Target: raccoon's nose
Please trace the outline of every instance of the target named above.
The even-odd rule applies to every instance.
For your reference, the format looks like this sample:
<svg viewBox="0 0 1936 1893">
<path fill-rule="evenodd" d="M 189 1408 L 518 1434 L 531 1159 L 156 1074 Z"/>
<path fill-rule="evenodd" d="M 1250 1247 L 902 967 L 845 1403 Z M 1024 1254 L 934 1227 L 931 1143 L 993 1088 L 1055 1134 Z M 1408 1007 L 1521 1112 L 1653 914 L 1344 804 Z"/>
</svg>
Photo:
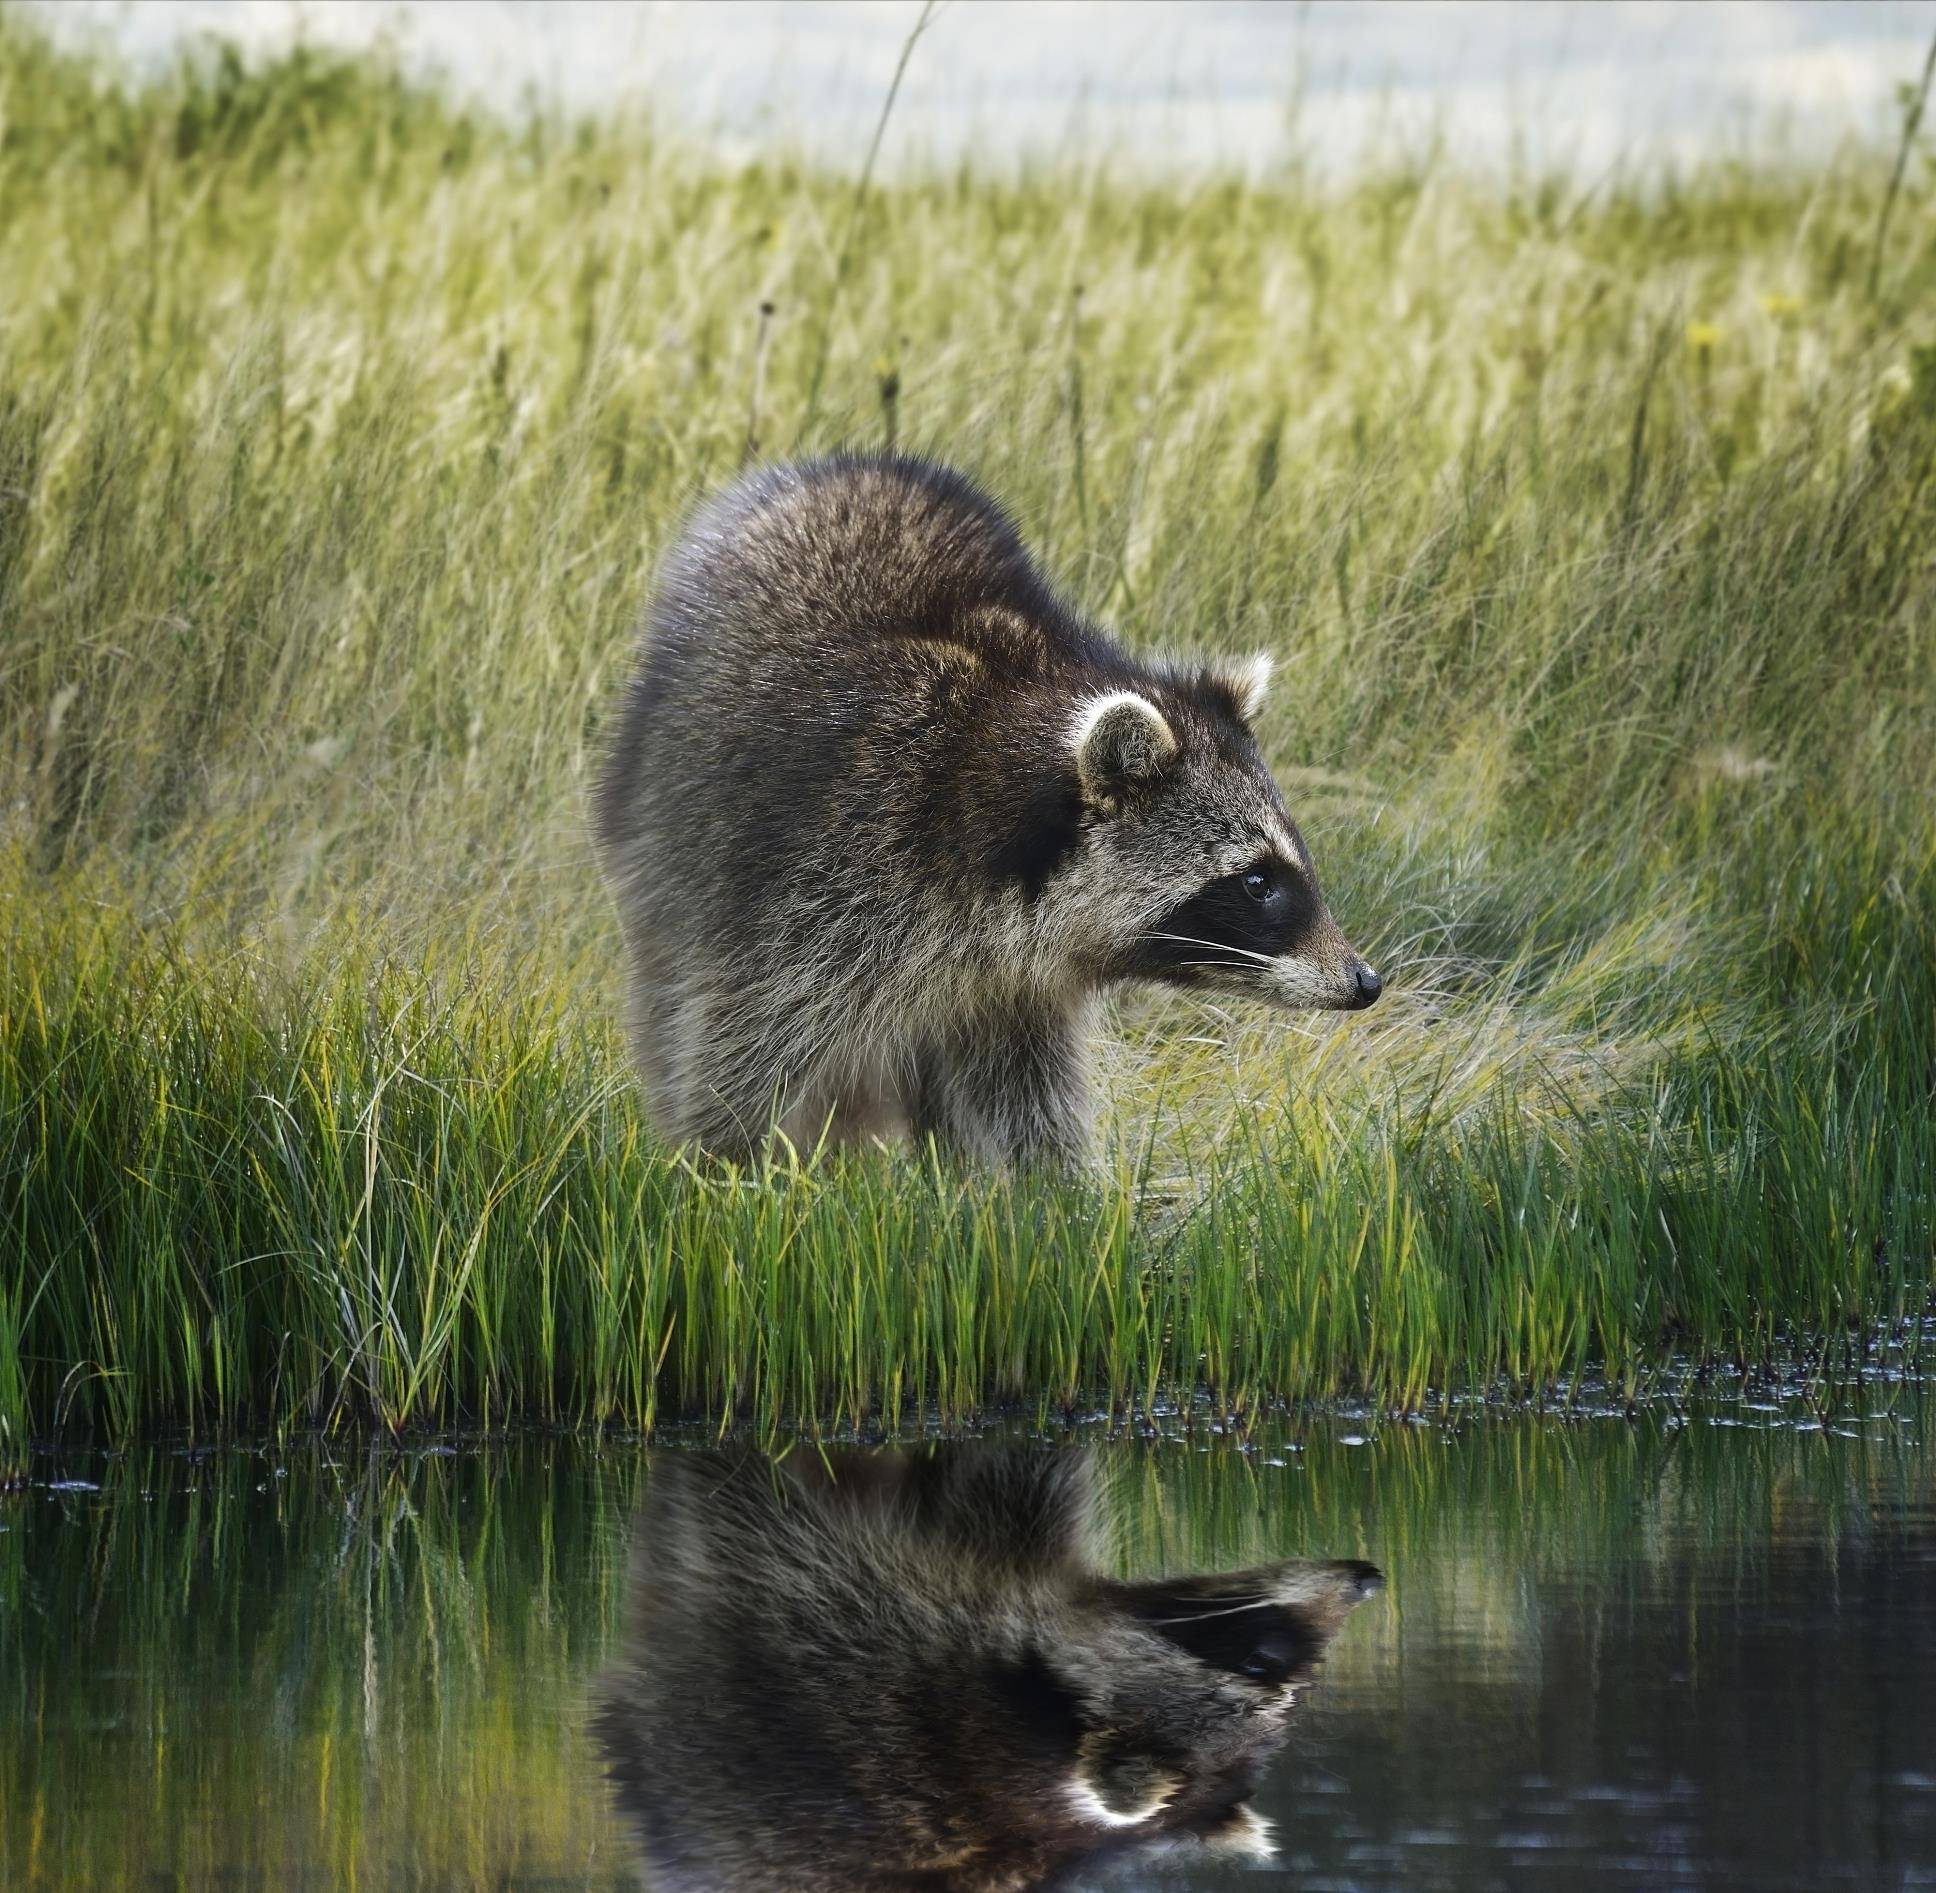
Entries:
<svg viewBox="0 0 1936 1893">
<path fill-rule="evenodd" d="M 1356 994 L 1353 1009 L 1362 1009 L 1371 1005 L 1382 992 L 1382 982 L 1377 972 L 1362 960 L 1355 963 L 1354 974 Z"/>
</svg>

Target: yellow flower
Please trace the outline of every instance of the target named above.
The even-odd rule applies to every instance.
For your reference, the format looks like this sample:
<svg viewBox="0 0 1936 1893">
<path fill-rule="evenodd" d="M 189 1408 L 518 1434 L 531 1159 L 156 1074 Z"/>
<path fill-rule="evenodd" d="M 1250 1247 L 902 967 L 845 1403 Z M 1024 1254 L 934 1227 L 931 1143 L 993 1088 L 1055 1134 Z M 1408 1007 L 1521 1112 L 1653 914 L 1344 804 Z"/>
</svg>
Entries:
<svg viewBox="0 0 1936 1893">
<path fill-rule="evenodd" d="M 1712 350 L 1721 340 L 1723 332 L 1718 324 L 1702 321 L 1688 323 L 1686 334 L 1687 344 L 1694 350 L 1703 352 Z"/>
<path fill-rule="evenodd" d="M 1802 307 L 1801 297 L 1775 292 L 1760 296 L 1760 305 L 1768 315 L 1779 318 L 1796 314 Z"/>
</svg>

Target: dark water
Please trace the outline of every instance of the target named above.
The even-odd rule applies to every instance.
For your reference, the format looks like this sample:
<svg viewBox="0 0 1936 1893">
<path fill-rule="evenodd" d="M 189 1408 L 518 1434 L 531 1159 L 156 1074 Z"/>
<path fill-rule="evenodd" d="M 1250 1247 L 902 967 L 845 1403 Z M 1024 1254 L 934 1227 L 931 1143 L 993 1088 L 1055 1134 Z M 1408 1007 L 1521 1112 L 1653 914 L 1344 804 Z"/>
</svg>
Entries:
<svg viewBox="0 0 1936 1893">
<path fill-rule="evenodd" d="M 1277 1831 L 1277 1865 L 1125 1864 L 1086 1884 L 1319 1887 L 1875 1887 L 1936 1885 L 1936 1465 L 1927 1406 L 1904 1402 L 1824 1432 L 1785 1410 L 1728 1407 L 1676 1421 L 1475 1416 L 1452 1427 L 1301 1421 L 1243 1451 L 1219 1438 L 1091 1445 L 1113 1576 L 1213 1571 L 1289 1558 L 1375 1560 L 1389 1582 L 1345 1621 L 1254 1797 Z M 638 1884 L 587 1725 L 591 1678 L 617 1648 L 627 1531 L 651 1474 L 637 1449 L 532 1439 L 453 1451 L 80 1455 L 37 1461 L 31 1490 L 0 1502 L 0 1887 L 606 1888 Z"/>
</svg>

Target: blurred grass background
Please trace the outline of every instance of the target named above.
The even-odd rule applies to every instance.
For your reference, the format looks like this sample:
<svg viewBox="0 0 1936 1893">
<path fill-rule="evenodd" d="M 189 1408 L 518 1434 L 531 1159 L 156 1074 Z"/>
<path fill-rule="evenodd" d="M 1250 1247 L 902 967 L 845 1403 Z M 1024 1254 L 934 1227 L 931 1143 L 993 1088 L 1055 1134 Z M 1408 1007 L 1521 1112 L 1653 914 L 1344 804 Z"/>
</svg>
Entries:
<svg viewBox="0 0 1936 1893">
<path fill-rule="evenodd" d="M 1357 1391 L 1409 1406 L 1452 1384 L 1543 1388 L 1592 1366 L 1635 1391 L 1667 1360 L 1841 1371 L 1929 1305 L 1936 1216 L 1936 173 L 1927 132 L 1803 165 L 1779 152 L 1648 180 L 1465 175 L 1440 152 L 1401 153 L 1362 178 L 1128 182 L 1102 152 L 997 178 L 968 166 L 871 185 L 777 159 L 730 167 L 636 115 L 496 121 L 368 59 L 211 55 L 138 80 L 0 10 L 0 1459 L 54 1425 L 484 1417 L 796 1419 L 1092 1397 L 1117 1407 L 1206 1382 L 1227 1402 Z M 1111 1180 L 1084 1192 L 940 1175 L 918 1158 L 847 1158 L 760 1179 L 692 1175 L 643 1131 L 616 1032 L 617 943 L 584 836 L 582 790 L 657 555 L 694 501 L 752 458 L 884 440 L 960 460 L 1006 497 L 1071 597 L 1140 645 L 1280 655 L 1264 736 L 1342 922 L 1391 987 L 1366 1020 L 1298 1022 L 1133 995 L 1111 1063 Z"/>
</svg>

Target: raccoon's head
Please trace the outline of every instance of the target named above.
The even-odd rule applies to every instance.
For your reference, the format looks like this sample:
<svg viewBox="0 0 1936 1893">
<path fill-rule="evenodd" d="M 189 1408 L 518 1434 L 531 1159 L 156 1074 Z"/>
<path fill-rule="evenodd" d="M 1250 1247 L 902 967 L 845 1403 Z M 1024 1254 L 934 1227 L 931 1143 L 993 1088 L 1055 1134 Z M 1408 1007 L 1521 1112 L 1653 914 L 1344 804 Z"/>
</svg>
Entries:
<svg viewBox="0 0 1936 1893">
<path fill-rule="evenodd" d="M 1195 1841 L 1269 1858 L 1269 1830 L 1249 1805 L 1265 1766 L 1282 1745 L 1299 1691 L 1315 1676 L 1325 1649 L 1355 1606 L 1383 1586 L 1380 1572 L 1363 1562 L 1298 1560 L 1216 1575 L 1179 1577 L 1134 1584 L 1098 1580 L 1089 1607 L 1044 1644 L 1044 1658 L 1069 1690 L 1080 1734 L 1064 1792 L 1079 1821 L 1124 1841 Z"/>
<path fill-rule="evenodd" d="M 1073 871 L 1082 881 L 1083 906 L 1110 932 L 1099 951 L 1109 975 L 1241 994 L 1293 1009 L 1362 1009 L 1383 990 L 1379 976 L 1349 944 L 1325 903 L 1309 853 L 1257 748 L 1250 726 L 1269 682 L 1270 660 L 1261 654 L 1240 672 L 1154 673 L 1150 688 L 1121 688 L 1084 701 L 1066 732 L 1083 807 L 1083 846 Z"/>
</svg>

